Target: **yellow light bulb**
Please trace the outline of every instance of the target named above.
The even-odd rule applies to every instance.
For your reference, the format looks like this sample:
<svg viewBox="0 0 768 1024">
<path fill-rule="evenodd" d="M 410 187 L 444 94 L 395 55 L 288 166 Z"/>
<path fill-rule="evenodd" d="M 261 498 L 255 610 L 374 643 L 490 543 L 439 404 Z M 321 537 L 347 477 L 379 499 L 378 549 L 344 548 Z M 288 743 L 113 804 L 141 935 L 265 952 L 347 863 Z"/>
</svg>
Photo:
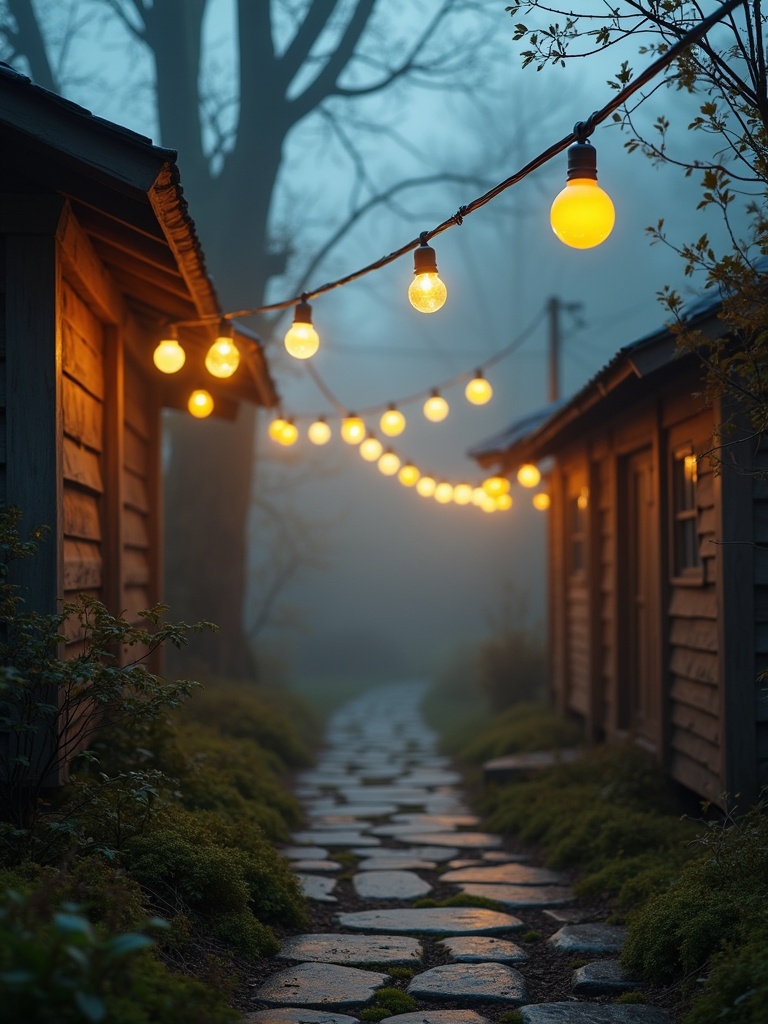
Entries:
<svg viewBox="0 0 768 1024">
<path fill-rule="evenodd" d="M 497 508 L 500 510 L 509 510 L 513 504 L 513 500 L 510 494 L 502 494 L 495 499 Z"/>
<path fill-rule="evenodd" d="M 153 353 L 153 361 L 158 370 L 167 374 L 175 373 L 184 365 L 186 357 L 184 350 L 174 336 L 160 340 Z"/>
<path fill-rule="evenodd" d="M 544 492 L 540 492 L 532 496 L 532 504 L 537 510 L 542 511 L 549 509 L 551 502 L 550 496 Z"/>
<path fill-rule="evenodd" d="M 224 379 L 233 375 L 239 366 L 240 354 L 232 336 L 232 326 L 225 322 L 220 325 L 218 336 L 207 352 L 205 362 L 208 372 L 215 377 Z"/>
<path fill-rule="evenodd" d="M 331 439 L 331 428 L 324 419 L 320 418 L 310 425 L 308 429 L 308 438 L 312 444 L 319 446 L 324 445 Z"/>
<path fill-rule="evenodd" d="M 568 170 L 566 187 L 554 198 L 550 212 L 550 221 L 554 232 L 561 241 L 572 247 L 580 249 L 592 248 L 605 240 L 612 231 L 615 220 L 615 211 L 611 198 L 597 185 L 596 150 L 590 143 L 585 140 L 579 141 L 568 149 Z"/>
<path fill-rule="evenodd" d="M 589 501 L 589 491 L 587 487 L 582 487 L 580 492 L 577 498 L 577 506 L 580 510 L 584 510 L 588 507 Z"/>
<path fill-rule="evenodd" d="M 379 425 L 382 432 L 387 436 L 392 437 L 400 435 L 406 427 L 406 420 L 403 414 L 393 406 L 390 406 L 381 416 Z"/>
<path fill-rule="evenodd" d="M 510 483 L 506 478 L 499 476 L 492 476 L 483 481 L 482 487 L 486 495 L 494 499 L 503 494 L 507 494 L 510 489 Z"/>
<path fill-rule="evenodd" d="M 455 486 L 453 490 L 453 501 L 458 505 L 466 505 L 471 502 L 473 494 L 473 489 L 469 484 L 461 483 Z"/>
<path fill-rule="evenodd" d="M 412 487 L 417 484 L 421 474 L 417 467 L 408 462 L 400 470 L 398 476 L 400 483 L 407 487 Z"/>
<path fill-rule="evenodd" d="M 442 482 L 435 487 L 434 497 L 437 502 L 442 504 L 446 504 L 451 502 L 453 498 L 454 489 L 452 485 L 446 482 Z"/>
<path fill-rule="evenodd" d="M 358 417 L 352 414 L 342 419 L 341 430 L 341 437 L 347 443 L 353 445 L 357 445 L 361 443 L 365 437 L 366 431 L 364 422 Z"/>
<path fill-rule="evenodd" d="M 408 289 L 408 297 L 413 307 L 422 313 L 432 313 L 444 306 L 447 296 L 446 284 L 438 277 L 435 252 L 423 239 L 419 246 L 414 252 L 414 278 Z"/>
<path fill-rule="evenodd" d="M 487 513 L 492 513 L 498 510 L 496 500 L 486 495 L 480 505 L 481 510 Z"/>
<path fill-rule="evenodd" d="M 299 359 L 308 359 L 316 353 L 319 347 L 319 337 L 312 324 L 312 318 L 311 307 L 309 303 L 302 301 L 296 305 L 293 324 L 285 336 L 284 340 L 285 348 L 292 357 Z"/>
<path fill-rule="evenodd" d="M 431 396 L 425 403 L 423 407 L 423 411 L 425 418 L 432 422 L 441 422 L 446 418 L 449 412 L 449 406 L 446 400 L 436 392 L 433 392 Z"/>
<path fill-rule="evenodd" d="M 481 506 L 488 496 L 482 486 L 473 488 L 471 501 L 474 506 Z"/>
<path fill-rule="evenodd" d="M 370 435 L 362 441 L 359 447 L 359 451 L 362 458 L 367 461 L 372 462 L 377 461 L 383 453 L 383 447 L 380 441 L 374 435 Z"/>
<path fill-rule="evenodd" d="M 286 422 L 284 418 L 278 417 L 270 422 L 268 429 L 268 433 L 271 440 L 279 442 L 283 428 Z"/>
<path fill-rule="evenodd" d="M 188 401 L 188 409 L 191 414 L 198 418 L 204 418 L 208 416 L 212 413 L 214 406 L 213 398 L 207 390 L 199 389 L 192 392 Z"/>
<path fill-rule="evenodd" d="M 517 475 L 517 479 L 520 484 L 527 488 L 531 488 L 537 486 L 541 479 L 541 473 L 535 465 L 531 464 L 523 464 L 518 470 Z"/>
<path fill-rule="evenodd" d="M 381 473 L 386 476 L 392 476 L 396 474 L 400 468 L 401 462 L 398 456 L 393 452 L 388 450 L 382 454 L 378 461 L 378 467 Z"/>
<path fill-rule="evenodd" d="M 421 476 L 416 485 L 416 490 L 419 495 L 423 497 L 430 497 L 434 494 L 436 487 L 436 482 L 432 476 Z"/>
<path fill-rule="evenodd" d="M 489 382 L 477 371 L 474 378 L 467 383 L 465 390 L 465 396 L 470 403 L 476 405 L 483 405 L 490 401 L 493 394 L 493 390 Z"/>
<path fill-rule="evenodd" d="M 282 445 L 287 447 L 295 444 L 298 439 L 298 430 L 294 423 L 290 420 L 286 420 L 283 424 L 282 428 L 280 432 L 279 441 Z"/>
</svg>

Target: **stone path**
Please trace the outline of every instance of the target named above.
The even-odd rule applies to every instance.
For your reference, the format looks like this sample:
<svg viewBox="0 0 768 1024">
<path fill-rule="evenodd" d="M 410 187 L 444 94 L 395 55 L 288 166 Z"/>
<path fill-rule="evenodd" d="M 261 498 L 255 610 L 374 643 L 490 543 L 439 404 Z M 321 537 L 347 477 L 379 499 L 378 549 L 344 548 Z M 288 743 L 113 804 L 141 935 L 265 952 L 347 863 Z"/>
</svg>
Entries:
<svg viewBox="0 0 768 1024">
<path fill-rule="evenodd" d="M 316 767 L 301 774 L 296 791 L 304 803 L 307 823 L 285 851 L 313 907 L 314 932 L 285 939 L 270 976 L 254 990 L 253 1006 L 242 1024 L 353 1024 L 361 1020 L 383 1020 L 397 1024 L 483 1024 L 487 1021 L 509 1021 L 513 1009 L 520 1024 L 670 1024 L 671 1017 L 654 1005 L 615 1002 L 618 995 L 643 987 L 623 974 L 616 958 L 624 937 L 623 929 L 605 924 L 577 905 L 567 879 L 504 847 L 501 837 L 485 832 L 463 802 L 459 776 L 437 752 L 437 741 L 418 711 L 425 685 L 412 683 L 379 688 L 343 706 L 329 722 L 326 748 Z"/>
</svg>

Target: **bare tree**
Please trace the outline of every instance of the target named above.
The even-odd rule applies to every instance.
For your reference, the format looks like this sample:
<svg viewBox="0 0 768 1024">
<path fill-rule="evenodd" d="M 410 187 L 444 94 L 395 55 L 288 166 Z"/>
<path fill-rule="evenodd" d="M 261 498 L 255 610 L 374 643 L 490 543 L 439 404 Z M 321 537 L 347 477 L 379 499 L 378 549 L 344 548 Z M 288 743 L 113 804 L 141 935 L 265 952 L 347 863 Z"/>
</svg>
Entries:
<svg viewBox="0 0 768 1024">
<path fill-rule="evenodd" d="M 154 72 L 154 96 L 161 141 L 178 149 L 184 185 L 221 296 L 229 309 L 261 305 L 270 279 L 287 271 L 298 281 L 305 270 L 285 238 L 279 238 L 271 219 L 285 168 L 286 143 L 292 132 L 312 119 L 346 156 L 352 180 L 350 205 L 333 224 L 331 241 L 335 246 L 366 209 L 376 208 L 376 193 L 393 195 L 394 181 L 379 182 L 371 175 L 362 140 L 377 128 L 410 148 L 391 124 L 371 123 L 370 100 L 380 95 L 402 100 L 405 89 L 469 89 L 484 78 L 488 48 L 500 23 L 500 13 L 479 0 L 441 0 L 427 6 L 419 22 L 407 3 L 377 0 L 236 0 L 235 82 L 230 94 L 221 78 L 205 77 L 204 24 L 210 0 L 4 0 L 0 5 L 0 37 L 5 60 L 25 61 L 38 84 L 65 92 L 72 67 L 66 60 L 67 48 L 83 24 L 96 25 L 105 34 L 119 31 L 149 59 Z M 208 618 L 219 622 L 222 630 L 211 665 L 222 674 L 244 674 L 252 668 L 242 612 L 246 581 L 246 526 L 254 458 L 255 412 L 244 410 L 236 425 L 190 423 L 183 417 L 172 418 L 172 452 L 167 501 L 168 598 L 176 614 L 186 619 Z M 426 160 L 425 180 L 434 181 L 436 169 Z M 127 71 L 126 92 L 137 85 Z"/>
</svg>

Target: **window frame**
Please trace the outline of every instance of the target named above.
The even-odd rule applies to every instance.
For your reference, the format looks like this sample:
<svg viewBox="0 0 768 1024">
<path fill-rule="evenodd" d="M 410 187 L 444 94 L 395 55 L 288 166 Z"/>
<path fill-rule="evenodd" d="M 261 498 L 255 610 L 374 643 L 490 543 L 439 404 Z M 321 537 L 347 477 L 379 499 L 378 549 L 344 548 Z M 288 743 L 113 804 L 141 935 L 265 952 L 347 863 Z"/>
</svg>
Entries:
<svg viewBox="0 0 768 1024">
<path fill-rule="evenodd" d="M 696 455 L 691 442 L 677 445 L 670 451 L 669 510 L 670 581 L 676 585 L 700 586 L 704 584 L 704 564 L 701 556 L 699 533 L 699 509 L 697 497 L 698 470 Z M 686 474 L 686 462 L 693 467 L 689 478 Z M 694 561 L 690 560 L 690 553 L 694 553 Z"/>
</svg>

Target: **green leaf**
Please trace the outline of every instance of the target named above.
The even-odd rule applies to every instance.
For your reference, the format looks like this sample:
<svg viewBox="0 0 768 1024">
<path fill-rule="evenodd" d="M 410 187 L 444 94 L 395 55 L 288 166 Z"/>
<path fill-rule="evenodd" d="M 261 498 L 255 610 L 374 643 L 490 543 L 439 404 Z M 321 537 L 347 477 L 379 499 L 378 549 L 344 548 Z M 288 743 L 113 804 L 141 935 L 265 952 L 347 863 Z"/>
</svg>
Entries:
<svg viewBox="0 0 768 1024">
<path fill-rule="evenodd" d="M 79 991 L 75 993 L 75 1000 L 79 1008 L 88 1021 L 92 1022 L 92 1024 L 100 1024 L 104 1019 L 106 1015 L 106 1007 L 102 999 L 97 995 L 90 993 L 84 993 Z"/>
<path fill-rule="evenodd" d="M 128 933 L 116 937 L 112 939 L 107 943 L 106 950 L 109 956 L 114 957 L 122 956 L 148 947 L 154 945 L 154 940 L 147 936 L 137 933 Z"/>
</svg>

